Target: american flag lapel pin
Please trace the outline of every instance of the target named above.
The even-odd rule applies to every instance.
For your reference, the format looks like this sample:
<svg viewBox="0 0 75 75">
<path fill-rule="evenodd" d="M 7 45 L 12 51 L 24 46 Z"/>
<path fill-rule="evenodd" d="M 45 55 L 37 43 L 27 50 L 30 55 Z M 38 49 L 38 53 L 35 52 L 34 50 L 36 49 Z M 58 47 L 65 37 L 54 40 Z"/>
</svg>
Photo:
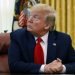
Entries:
<svg viewBox="0 0 75 75">
<path fill-rule="evenodd" d="M 56 46 L 56 43 L 53 43 L 53 46 Z"/>
</svg>

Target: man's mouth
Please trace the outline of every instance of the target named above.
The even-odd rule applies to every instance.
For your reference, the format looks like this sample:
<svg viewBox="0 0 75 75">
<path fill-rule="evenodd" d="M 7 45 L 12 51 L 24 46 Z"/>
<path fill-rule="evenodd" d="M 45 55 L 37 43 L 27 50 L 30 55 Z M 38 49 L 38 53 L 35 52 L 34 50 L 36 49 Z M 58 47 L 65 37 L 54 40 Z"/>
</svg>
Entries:
<svg viewBox="0 0 75 75">
<path fill-rule="evenodd" d="M 27 25 L 28 28 L 32 28 L 31 25 Z"/>
</svg>

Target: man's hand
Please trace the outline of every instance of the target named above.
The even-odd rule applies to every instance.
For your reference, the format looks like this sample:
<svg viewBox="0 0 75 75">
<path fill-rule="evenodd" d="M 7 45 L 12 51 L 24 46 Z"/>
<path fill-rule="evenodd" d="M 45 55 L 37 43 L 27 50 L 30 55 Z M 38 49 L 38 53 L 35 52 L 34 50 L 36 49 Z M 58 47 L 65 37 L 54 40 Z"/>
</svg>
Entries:
<svg viewBox="0 0 75 75">
<path fill-rule="evenodd" d="M 50 74 L 55 73 L 61 73 L 62 69 L 63 70 L 62 62 L 58 57 L 57 59 L 46 65 L 45 64 L 44 71 L 46 73 L 52 73 Z"/>
<path fill-rule="evenodd" d="M 22 11 L 19 17 L 19 20 L 18 25 L 21 27 L 26 27 L 27 23 L 27 18 L 23 11 Z"/>
</svg>

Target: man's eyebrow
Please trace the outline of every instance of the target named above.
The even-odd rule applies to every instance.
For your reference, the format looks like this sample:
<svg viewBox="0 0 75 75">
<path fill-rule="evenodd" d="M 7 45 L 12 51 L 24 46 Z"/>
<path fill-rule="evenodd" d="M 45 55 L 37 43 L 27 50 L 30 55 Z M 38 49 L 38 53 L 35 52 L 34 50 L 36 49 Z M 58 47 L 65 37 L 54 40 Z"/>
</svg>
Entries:
<svg viewBox="0 0 75 75">
<path fill-rule="evenodd" d="M 39 15 L 37 14 L 32 15 L 32 14 L 29 16 L 39 17 Z"/>
<path fill-rule="evenodd" d="M 38 15 L 33 15 L 36 16 L 40 16 Z"/>
</svg>

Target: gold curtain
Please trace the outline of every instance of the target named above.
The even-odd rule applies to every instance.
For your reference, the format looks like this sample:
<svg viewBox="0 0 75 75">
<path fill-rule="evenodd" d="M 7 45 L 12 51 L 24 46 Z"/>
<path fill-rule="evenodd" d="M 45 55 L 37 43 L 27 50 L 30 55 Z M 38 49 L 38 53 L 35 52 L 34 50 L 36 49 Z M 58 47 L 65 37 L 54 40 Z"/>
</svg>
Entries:
<svg viewBox="0 0 75 75">
<path fill-rule="evenodd" d="M 56 17 L 56 30 L 63 32 L 64 32 L 70 35 L 72 39 L 72 43 L 75 49 L 75 0 L 40 0 L 41 3 L 45 3 L 48 4 L 53 7 L 56 11 L 57 16 Z"/>
</svg>

